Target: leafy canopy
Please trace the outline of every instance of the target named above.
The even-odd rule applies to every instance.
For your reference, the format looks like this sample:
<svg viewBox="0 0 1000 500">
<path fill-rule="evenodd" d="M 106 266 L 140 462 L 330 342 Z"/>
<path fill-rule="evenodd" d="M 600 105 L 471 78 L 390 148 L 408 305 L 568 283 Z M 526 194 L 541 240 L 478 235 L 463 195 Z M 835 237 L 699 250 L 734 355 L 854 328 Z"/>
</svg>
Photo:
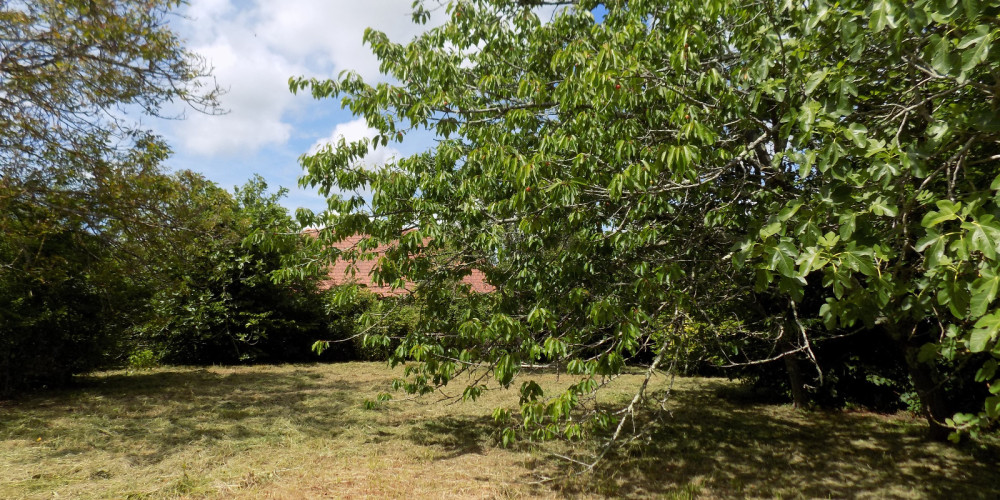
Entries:
<svg viewBox="0 0 1000 500">
<path fill-rule="evenodd" d="M 448 21 L 402 45 L 371 29 L 364 35 L 390 81 L 370 84 L 348 71 L 335 80 L 292 78 L 292 91 L 309 90 L 317 98 L 340 97 L 340 103 L 379 132 L 373 139 L 342 143 L 302 158 L 305 184 L 330 197 L 328 212 L 299 214 L 304 223 L 324 226 L 321 242 L 368 234 L 370 245 L 395 243 L 376 277 L 386 282 L 415 281 L 425 302 L 420 329 L 401 340 L 394 359 L 418 361 L 403 388 L 421 393 L 469 368 L 486 368 L 502 387 L 523 379 L 525 366 L 550 366 L 573 376 L 563 392 L 549 395 L 529 379 L 521 383 L 520 427 L 535 437 L 577 436 L 585 430 L 571 412 L 594 409 L 595 391 L 632 361 L 643 361 L 651 374 L 677 359 L 685 344 L 723 342 L 697 333 L 729 321 L 738 336 L 769 339 L 789 355 L 812 358 L 822 384 L 822 365 L 812 346 L 843 335 L 885 335 L 898 346 L 933 429 L 952 416 L 938 389 L 940 379 L 968 362 L 982 366 L 975 379 L 990 385 L 978 412 L 956 415 L 947 426 L 965 430 L 1000 417 L 1000 382 L 996 377 L 1000 315 L 995 308 L 1000 273 L 998 67 L 996 16 L 1000 3 L 949 0 L 809 2 L 676 1 L 559 2 L 551 16 L 539 1 L 473 0 L 447 3 Z M 445 314 L 450 282 L 474 268 L 483 270 L 498 291 L 470 299 L 476 303 L 457 323 Z M 360 163 L 367 152 L 399 141 L 418 128 L 435 133 L 434 148 L 379 166 Z M 618 420 L 615 437 L 644 396 L 641 391 Z M 615 420 L 592 410 L 590 423 L 604 428 Z M 427 5 L 414 3 L 415 22 L 431 18 Z M 475 398 L 485 386 L 479 381 L 467 386 L 464 397 Z M 327 247 L 325 259 L 344 257 Z"/>
<path fill-rule="evenodd" d="M 187 52 L 167 25 L 167 13 L 182 2 L 175 0 L 125 1 L 117 0 L 36 0 L 3 2 L 0 12 L 0 276 L 0 394 L 49 378 L 60 379 L 106 362 L 131 324 L 129 315 L 139 303 L 135 276 L 161 232 L 171 227 L 171 215 L 163 210 L 173 184 L 159 167 L 170 151 L 162 139 L 125 118 L 129 112 L 157 115 L 166 103 L 179 100 L 201 111 L 215 112 L 217 90 L 202 78 L 208 76 L 202 61 Z"/>
</svg>

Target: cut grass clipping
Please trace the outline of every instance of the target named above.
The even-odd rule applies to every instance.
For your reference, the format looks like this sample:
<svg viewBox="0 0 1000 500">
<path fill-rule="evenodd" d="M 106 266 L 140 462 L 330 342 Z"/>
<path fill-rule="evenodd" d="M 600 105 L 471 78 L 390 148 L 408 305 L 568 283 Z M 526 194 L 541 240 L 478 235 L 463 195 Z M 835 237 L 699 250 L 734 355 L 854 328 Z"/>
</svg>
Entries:
<svg viewBox="0 0 1000 500">
<path fill-rule="evenodd" d="M 505 449 L 496 446 L 499 431 L 490 417 L 495 406 L 516 407 L 517 391 L 489 391 L 475 403 L 447 404 L 434 395 L 366 410 L 363 403 L 388 388 L 396 372 L 374 363 L 215 368 L 164 368 L 136 374 L 109 372 L 83 377 L 76 389 L 46 392 L 0 405 L 0 498 L 316 498 L 392 498 L 599 497 L 716 498 L 743 497 L 994 498 L 1000 486 L 1000 465 L 995 437 L 959 448 L 922 441 L 923 424 L 912 416 L 846 412 L 799 412 L 786 405 L 744 405 L 719 396 L 734 391 L 736 384 L 719 379 L 680 378 L 675 383 L 667 417 L 653 423 L 649 439 L 609 453 L 593 472 L 579 475 L 577 466 L 553 455 L 596 453 L 583 442 L 570 449 L 565 443 L 527 444 Z M 639 375 L 618 379 L 601 400 L 625 400 L 641 380 Z M 537 375 L 542 384 L 555 383 L 555 376 Z"/>
</svg>

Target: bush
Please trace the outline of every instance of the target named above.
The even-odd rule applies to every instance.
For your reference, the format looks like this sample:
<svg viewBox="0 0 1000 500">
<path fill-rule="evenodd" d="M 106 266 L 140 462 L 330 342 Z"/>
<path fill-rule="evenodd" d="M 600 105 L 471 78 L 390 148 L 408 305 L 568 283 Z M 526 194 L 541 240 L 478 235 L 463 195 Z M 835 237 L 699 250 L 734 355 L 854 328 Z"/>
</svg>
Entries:
<svg viewBox="0 0 1000 500">
<path fill-rule="evenodd" d="M 19 241 L 20 258 L 8 258 L 14 245 L 9 239 L 0 244 L 3 261 L 18 263 L 0 275 L 0 350 L 0 396 L 7 397 L 18 391 L 41 386 L 60 386 L 69 382 L 73 374 L 95 369 L 112 362 L 123 340 L 113 321 L 114 311 L 106 299 L 117 291 L 112 287 L 121 283 L 106 283 L 99 267 L 107 264 L 96 247 L 88 249 L 97 253 L 90 255 L 80 249 L 90 247 L 92 236 L 81 232 L 63 231 L 32 241 Z"/>
<path fill-rule="evenodd" d="M 327 293 L 328 315 L 333 340 L 316 342 L 316 351 L 329 358 L 347 360 L 386 361 L 400 344 L 400 340 L 413 331 L 418 319 L 418 309 L 414 306 L 412 297 L 379 297 L 369 292 L 350 286 L 345 286 L 332 289 Z"/>
<path fill-rule="evenodd" d="M 129 371 L 139 371 L 150 370 L 160 365 L 159 357 L 152 350 L 146 349 L 142 349 L 129 356 L 127 365 Z"/>
<path fill-rule="evenodd" d="M 287 211 L 277 203 L 286 190 L 266 195 L 267 184 L 258 176 L 231 195 L 196 174 L 182 173 L 178 178 L 181 185 L 172 210 L 186 218 L 192 232 L 173 235 L 174 254 L 165 261 L 157 274 L 162 280 L 152 299 L 152 318 L 139 329 L 139 337 L 163 362 L 179 364 L 203 364 L 253 362 L 302 361 L 312 359 L 309 347 L 316 338 L 326 337 L 329 333 L 323 299 L 317 287 L 318 274 L 304 275 L 276 284 L 270 274 L 281 267 L 283 260 L 303 249 L 302 241 Z M 268 238 L 256 237 L 267 232 Z"/>
</svg>

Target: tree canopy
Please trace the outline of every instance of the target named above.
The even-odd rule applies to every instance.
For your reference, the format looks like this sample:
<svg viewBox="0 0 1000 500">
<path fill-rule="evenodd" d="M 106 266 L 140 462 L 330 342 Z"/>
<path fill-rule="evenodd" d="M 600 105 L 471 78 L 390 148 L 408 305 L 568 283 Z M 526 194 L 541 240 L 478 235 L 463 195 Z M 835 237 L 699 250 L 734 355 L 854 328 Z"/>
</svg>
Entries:
<svg viewBox="0 0 1000 500">
<path fill-rule="evenodd" d="M 282 260 L 300 258 L 305 245 L 286 209 L 278 203 L 287 190 L 268 193 L 264 179 L 257 175 L 231 194 L 193 172 L 180 172 L 167 211 L 184 225 L 164 235 L 157 247 L 161 255 L 148 258 L 152 283 L 148 303 L 149 313 L 135 332 L 139 344 L 162 362 L 181 364 L 211 364 L 245 362 L 315 360 L 310 348 L 315 339 L 329 337 L 323 298 L 317 289 L 318 275 L 308 275 L 282 284 L 270 280 L 270 272 L 280 267 Z M 248 238 L 253 232 L 268 233 L 267 240 Z"/>
<path fill-rule="evenodd" d="M 415 281 L 424 304 L 418 329 L 401 340 L 394 359 L 418 361 L 401 387 L 422 393 L 470 368 L 485 368 L 502 387 L 520 382 L 522 404 L 515 428 L 535 437 L 576 436 L 587 429 L 573 412 L 590 412 L 589 424 L 620 431 L 646 395 L 641 392 L 617 417 L 594 410 L 595 390 L 631 363 L 642 362 L 652 374 L 677 362 L 685 353 L 710 351 L 723 365 L 785 360 L 794 394 L 822 386 L 832 362 L 817 355 L 823 344 L 850 337 L 856 351 L 882 338 L 911 381 L 934 434 L 974 429 L 1000 417 L 1000 381 L 996 373 L 1000 314 L 994 306 L 1000 285 L 1000 123 L 996 52 L 998 2 L 953 0 L 808 2 L 675 1 L 565 1 L 471 0 L 447 2 L 448 21 L 402 44 L 373 29 L 364 34 L 389 81 L 369 84 L 350 71 L 333 80 L 292 78 L 290 88 L 339 101 L 379 132 L 375 139 L 343 143 L 303 157 L 304 182 L 331 198 L 328 212 L 299 214 L 304 223 L 324 226 L 321 242 L 363 233 L 373 246 L 399 241 L 385 256 L 377 277 L 386 282 Z M 482 269 L 498 291 L 469 299 L 476 303 L 459 320 L 447 313 L 444 285 L 474 268 Z M 432 149 L 378 166 L 362 164 L 363 156 L 422 128 L 437 136 Z M 546 365 L 572 375 L 564 392 L 547 395 L 523 370 Z M 960 378 L 976 403 L 968 408 L 951 401 L 942 386 Z M 466 386 L 464 397 L 474 398 L 485 388 L 481 379 Z M 414 21 L 428 21 L 428 5 L 414 3 Z M 326 249 L 326 260 L 344 257 Z"/>
<path fill-rule="evenodd" d="M 116 0 L 4 2 L 0 8 L 0 334 L 0 395 L 34 383 L 65 380 L 70 374 L 92 368 L 112 352 L 131 326 L 129 314 L 139 304 L 138 273 L 159 235 L 174 226 L 164 204 L 176 186 L 160 167 L 170 150 L 164 142 L 128 114 L 159 115 L 166 102 L 179 101 L 205 112 L 215 112 L 217 90 L 201 60 L 186 51 L 167 24 L 167 15 L 179 0 L 125 1 Z"/>
</svg>

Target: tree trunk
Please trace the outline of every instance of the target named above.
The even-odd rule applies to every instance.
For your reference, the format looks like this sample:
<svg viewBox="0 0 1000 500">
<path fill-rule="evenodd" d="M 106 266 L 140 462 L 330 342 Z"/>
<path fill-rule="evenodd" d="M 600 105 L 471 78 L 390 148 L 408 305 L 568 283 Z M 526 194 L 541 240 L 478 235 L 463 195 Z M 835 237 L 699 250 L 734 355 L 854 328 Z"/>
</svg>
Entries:
<svg viewBox="0 0 1000 500">
<path fill-rule="evenodd" d="M 929 424 L 928 438 L 935 441 L 945 441 L 952 430 L 942 424 L 953 412 L 949 411 L 948 404 L 940 387 L 940 380 L 931 364 L 919 362 L 919 353 L 922 345 L 921 336 L 912 334 L 916 329 L 913 324 L 909 325 L 894 325 L 885 329 L 890 337 L 898 347 L 901 353 L 911 380 L 920 400 L 922 414 Z"/>
<path fill-rule="evenodd" d="M 944 420 L 951 416 L 942 390 L 931 365 L 919 362 L 919 347 L 907 341 L 903 347 L 905 360 L 908 371 L 920 400 L 922 413 L 929 424 L 928 437 L 936 441 L 945 441 L 952 430 L 943 425 Z"/>
<path fill-rule="evenodd" d="M 805 408 L 807 404 L 806 394 L 804 388 L 804 383 L 797 353 L 787 353 L 782 358 L 784 362 L 789 379 L 790 388 L 793 401 L 793 407 L 797 409 Z"/>
<path fill-rule="evenodd" d="M 792 336 L 790 332 L 796 331 L 794 327 L 783 328 L 779 342 L 779 347 L 786 352 L 782 357 L 785 366 L 789 381 L 790 390 L 794 408 L 799 409 L 806 408 L 808 402 L 805 387 L 803 376 L 800 364 L 799 353 L 796 349 L 796 342 L 792 340 Z"/>
</svg>

